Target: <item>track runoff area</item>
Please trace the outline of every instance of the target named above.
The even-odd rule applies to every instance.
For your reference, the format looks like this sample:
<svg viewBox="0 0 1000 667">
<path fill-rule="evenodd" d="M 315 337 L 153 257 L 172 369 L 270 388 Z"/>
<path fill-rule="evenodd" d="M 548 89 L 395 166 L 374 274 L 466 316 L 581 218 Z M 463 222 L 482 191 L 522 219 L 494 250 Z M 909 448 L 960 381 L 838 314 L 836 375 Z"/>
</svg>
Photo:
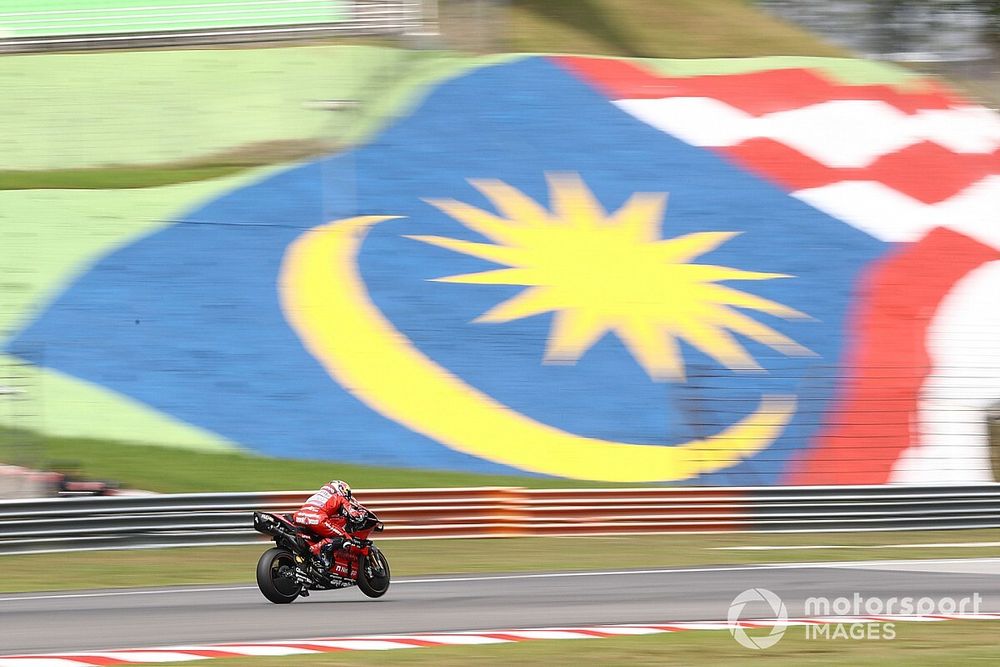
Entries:
<svg viewBox="0 0 1000 667">
<path fill-rule="evenodd" d="M 13 595 L 0 597 L 3 631 L 0 637 L 0 666 L 62 667 L 180 661 L 239 656 L 295 656 L 343 651 L 376 651 L 439 646 L 467 646 L 545 640 L 621 637 L 702 630 L 725 632 L 748 651 L 764 651 L 788 635 L 811 639 L 890 640 L 903 631 L 898 623 L 978 619 L 991 624 L 1000 619 L 1000 558 L 795 563 L 743 566 L 414 578 L 399 579 L 385 598 L 371 602 L 352 589 L 320 594 L 277 610 L 262 598 L 255 586 L 217 586 Z"/>
</svg>

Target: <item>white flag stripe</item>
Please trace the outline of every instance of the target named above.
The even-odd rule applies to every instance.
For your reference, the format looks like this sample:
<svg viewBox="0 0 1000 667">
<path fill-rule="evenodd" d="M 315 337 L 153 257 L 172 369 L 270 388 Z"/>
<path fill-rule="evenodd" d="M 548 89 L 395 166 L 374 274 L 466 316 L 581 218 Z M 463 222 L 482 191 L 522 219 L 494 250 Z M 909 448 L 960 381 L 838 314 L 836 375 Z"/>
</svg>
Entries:
<svg viewBox="0 0 1000 667">
<path fill-rule="evenodd" d="M 909 449 L 896 464 L 891 480 L 895 483 L 964 483 L 993 481 L 988 445 L 989 437 L 986 413 L 1000 398 L 1000 357 L 982 353 L 996 348 L 1000 333 L 1000 261 L 993 261 L 980 267 L 961 280 L 944 300 L 931 322 L 928 349 L 934 367 L 922 389 L 917 446 Z M 992 330 L 992 337 L 985 338 L 977 334 L 985 329 Z"/>
<path fill-rule="evenodd" d="M 932 228 L 941 227 L 953 229 L 989 246 L 1000 249 L 1000 176 L 992 175 L 977 182 L 950 198 L 934 204 L 926 204 L 881 183 L 869 181 L 843 181 L 825 186 L 795 191 L 793 196 L 886 242 L 905 242 L 916 241 Z"/>
<path fill-rule="evenodd" d="M 837 100 L 755 117 L 720 100 L 702 97 L 678 97 L 659 99 L 624 99 L 613 102 L 620 108 L 646 123 L 696 146 L 715 147 L 732 146 L 752 138 L 768 138 L 787 145 L 829 167 L 865 167 L 881 157 L 917 143 L 929 141 L 957 153 L 991 153 L 1000 147 L 1000 116 L 983 107 L 971 106 L 942 110 L 924 110 L 914 114 L 907 114 L 884 102 L 869 100 Z"/>
<path fill-rule="evenodd" d="M 661 99 L 626 99 L 614 101 L 615 105 L 644 122 L 695 146 L 717 147 L 737 144 L 753 135 L 748 134 L 746 125 L 753 117 L 719 100 L 699 97 L 680 97 Z"/>
</svg>

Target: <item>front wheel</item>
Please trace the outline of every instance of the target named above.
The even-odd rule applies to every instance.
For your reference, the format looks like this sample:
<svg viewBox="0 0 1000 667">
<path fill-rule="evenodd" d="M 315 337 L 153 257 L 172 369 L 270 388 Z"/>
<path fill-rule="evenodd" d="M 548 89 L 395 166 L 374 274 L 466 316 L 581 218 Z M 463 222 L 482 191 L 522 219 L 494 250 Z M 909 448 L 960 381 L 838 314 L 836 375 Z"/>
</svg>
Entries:
<svg viewBox="0 0 1000 667">
<path fill-rule="evenodd" d="M 380 550 L 373 545 L 368 556 L 363 556 L 360 560 L 359 566 L 358 587 L 367 597 L 376 598 L 383 596 L 388 590 L 390 583 L 390 570 L 387 560 Z"/>
<path fill-rule="evenodd" d="M 266 598 L 275 604 L 288 604 L 295 600 L 301 592 L 301 586 L 295 578 L 295 563 L 293 554 L 289 550 L 278 548 L 273 548 L 263 553 L 259 560 L 256 571 L 256 577 L 259 589 Z"/>
</svg>

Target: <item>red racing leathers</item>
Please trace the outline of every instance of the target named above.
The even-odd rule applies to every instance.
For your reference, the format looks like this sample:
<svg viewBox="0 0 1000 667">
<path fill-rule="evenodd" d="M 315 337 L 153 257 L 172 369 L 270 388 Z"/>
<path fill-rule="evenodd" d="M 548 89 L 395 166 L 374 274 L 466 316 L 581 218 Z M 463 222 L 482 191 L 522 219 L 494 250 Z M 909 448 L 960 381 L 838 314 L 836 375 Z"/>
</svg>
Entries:
<svg viewBox="0 0 1000 667">
<path fill-rule="evenodd" d="M 363 515 L 360 506 L 338 492 L 328 483 L 311 496 L 294 515 L 293 519 L 295 523 L 308 529 L 324 539 L 313 547 L 314 554 L 319 554 L 323 546 L 335 541 L 342 545 L 349 537 L 345 528 L 348 519 L 357 519 Z"/>
</svg>

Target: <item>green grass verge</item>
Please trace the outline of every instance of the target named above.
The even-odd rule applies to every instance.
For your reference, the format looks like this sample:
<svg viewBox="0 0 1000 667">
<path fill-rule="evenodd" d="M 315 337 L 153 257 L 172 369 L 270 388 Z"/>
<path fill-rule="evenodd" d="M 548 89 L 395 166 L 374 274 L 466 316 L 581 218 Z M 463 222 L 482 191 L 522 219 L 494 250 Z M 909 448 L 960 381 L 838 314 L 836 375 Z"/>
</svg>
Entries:
<svg viewBox="0 0 1000 667">
<path fill-rule="evenodd" d="M 335 462 L 270 458 L 237 451 L 204 451 L 99 440 L 48 436 L 0 428 L 0 460 L 21 458 L 23 462 L 45 469 L 71 469 L 83 478 L 113 480 L 125 487 L 168 493 L 288 490 L 314 489 L 334 478 L 346 479 L 356 488 L 457 487 L 464 486 L 521 486 L 537 488 L 556 488 L 579 487 L 580 481 L 519 476 L 495 475 L 344 464 Z M 593 486 L 616 486 L 596 482 Z"/>
<path fill-rule="evenodd" d="M 216 160 L 222 155 L 278 148 L 271 162 L 283 161 L 288 146 L 317 141 L 342 144 L 361 141 L 420 98 L 426 85 L 476 65 L 471 58 L 449 53 L 348 45 L 269 48 L 190 49 L 8 56 L 0 60 L 0 117 L 4 117 L 4 168 L 23 170 L 42 170 L 142 164 L 156 169 L 172 163 Z M 357 109 L 336 113 L 312 107 L 311 101 L 329 99 L 358 100 Z"/>
<path fill-rule="evenodd" d="M 633 637 L 585 640 L 550 640 L 468 647 L 425 648 L 379 652 L 375 660 L 369 652 L 350 652 L 286 657 L 228 658 L 223 664 L 227 666 L 268 667 L 339 665 L 421 665 L 443 667 L 477 664 L 518 665 L 545 667 L 561 664 L 649 666 L 702 664 L 757 665 L 766 660 L 769 665 L 892 665 L 896 667 L 912 667 L 928 665 L 995 665 L 1000 654 L 996 643 L 997 621 L 982 620 L 932 623 L 893 623 L 894 639 L 877 641 L 807 639 L 803 627 L 790 627 L 777 645 L 762 651 L 749 650 L 736 643 L 727 631 L 690 631 Z"/>
<path fill-rule="evenodd" d="M 923 547 L 865 548 L 877 545 L 896 545 L 1000 541 L 1000 530 L 966 530 L 846 534 L 692 534 L 566 538 L 552 537 L 427 540 L 385 540 L 381 544 L 391 563 L 394 576 L 473 573 L 589 570 L 660 567 L 886 559 L 1000 557 L 1000 547 Z M 253 583 L 256 560 L 269 545 L 262 541 L 259 546 L 235 547 L 210 547 L 0 556 L 0 592 L 105 588 L 184 584 Z M 808 546 L 829 545 L 821 549 L 804 548 L 772 551 L 724 550 L 736 546 Z"/>
</svg>

